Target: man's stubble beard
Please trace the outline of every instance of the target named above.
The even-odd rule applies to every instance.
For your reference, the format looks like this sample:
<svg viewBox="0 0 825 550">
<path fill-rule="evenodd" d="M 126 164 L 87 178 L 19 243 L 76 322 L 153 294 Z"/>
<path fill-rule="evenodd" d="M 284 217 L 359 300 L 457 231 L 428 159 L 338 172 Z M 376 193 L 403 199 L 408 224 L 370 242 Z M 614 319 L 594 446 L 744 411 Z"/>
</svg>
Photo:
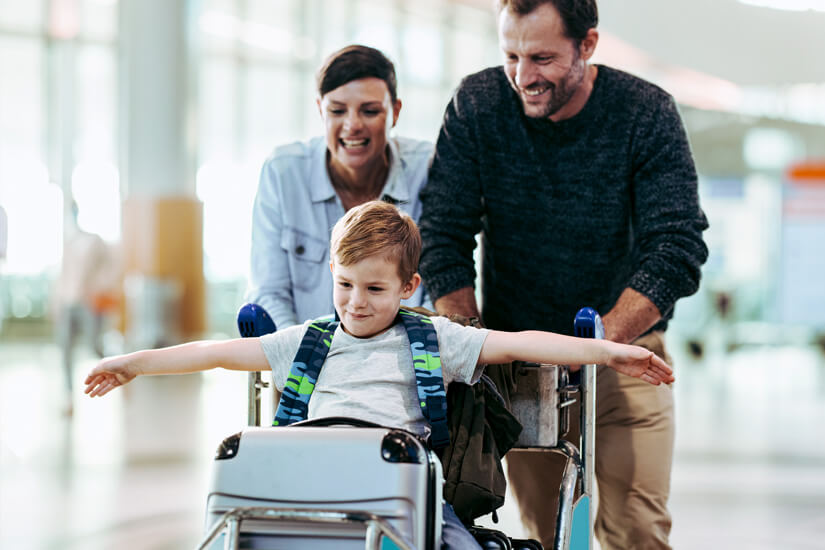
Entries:
<svg viewBox="0 0 825 550">
<path fill-rule="evenodd" d="M 550 95 L 547 101 L 542 106 L 530 105 L 526 102 L 522 92 L 511 79 L 510 81 L 511 86 L 515 89 L 522 104 L 523 110 L 527 117 L 537 119 L 542 119 L 547 118 L 553 115 L 563 108 L 572 98 L 583 82 L 586 71 L 586 64 L 581 62 L 581 56 L 577 55 L 568 71 L 558 85 L 547 82 L 542 82 L 541 85 L 550 84 Z M 541 109 L 536 112 L 537 108 Z"/>
</svg>

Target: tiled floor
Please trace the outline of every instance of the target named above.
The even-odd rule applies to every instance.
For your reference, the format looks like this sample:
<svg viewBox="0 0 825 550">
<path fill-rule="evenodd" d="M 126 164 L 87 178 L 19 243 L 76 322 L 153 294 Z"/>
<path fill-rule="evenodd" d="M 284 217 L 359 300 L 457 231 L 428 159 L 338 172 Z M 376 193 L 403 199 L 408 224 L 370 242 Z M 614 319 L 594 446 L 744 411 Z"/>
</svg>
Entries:
<svg viewBox="0 0 825 550">
<path fill-rule="evenodd" d="M 163 550 L 195 547 L 201 533 L 203 507 L 212 453 L 222 437 L 240 429 L 245 423 L 245 374 L 216 371 L 200 375 L 141 379 L 104 398 L 91 400 L 75 392 L 73 417 L 61 416 L 64 390 L 57 351 L 49 342 L 0 342 L 0 549 L 133 549 Z M 676 549 L 825 549 L 825 359 L 811 347 L 747 347 L 727 356 L 711 356 L 699 364 L 677 355 L 678 381 L 676 388 L 678 426 L 671 506 L 675 519 L 672 540 Z M 501 512 L 503 528 L 513 534 L 521 533 L 515 508 L 509 503 Z M 80 349 L 74 376 L 76 388 L 95 359 Z"/>
</svg>

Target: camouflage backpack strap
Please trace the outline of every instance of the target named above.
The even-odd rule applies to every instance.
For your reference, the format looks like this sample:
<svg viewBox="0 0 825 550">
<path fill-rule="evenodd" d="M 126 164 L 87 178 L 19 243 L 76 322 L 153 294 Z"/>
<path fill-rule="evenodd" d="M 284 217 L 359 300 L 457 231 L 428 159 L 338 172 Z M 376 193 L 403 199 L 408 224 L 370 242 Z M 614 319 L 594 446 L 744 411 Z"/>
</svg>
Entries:
<svg viewBox="0 0 825 550">
<path fill-rule="evenodd" d="M 331 315 L 316 320 L 311 323 L 305 333 L 292 364 L 273 422 L 273 426 L 285 426 L 306 419 L 308 412 L 308 404 L 322 366 L 329 351 L 334 333 L 339 323 Z"/>
<path fill-rule="evenodd" d="M 430 318 L 401 308 L 399 315 L 404 324 L 410 343 L 419 401 L 423 415 L 431 425 L 431 446 L 437 450 L 447 446 L 450 442 L 450 438 L 447 420 L 447 400 L 444 385 L 436 331 Z"/>
</svg>

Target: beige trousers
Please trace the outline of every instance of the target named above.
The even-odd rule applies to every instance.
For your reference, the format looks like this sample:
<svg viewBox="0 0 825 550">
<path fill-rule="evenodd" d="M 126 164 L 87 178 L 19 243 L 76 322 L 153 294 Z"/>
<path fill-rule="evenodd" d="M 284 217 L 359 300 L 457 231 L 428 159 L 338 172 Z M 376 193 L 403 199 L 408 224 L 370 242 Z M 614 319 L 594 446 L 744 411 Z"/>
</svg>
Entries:
<svg viewBox="0 0 825 550">
<path fill-rule="evenodd" d="M 596 536 L 603 550 L 670 549 L 668 541 L 671 525 L 671 517 L 667 507 L 670 486 L 674 433 L 673 396 L 671 387 L 666 385 L 653 386 L 637 379 L 622 375 L 607 367 L 599 366 L 597 370 L 595 472 L 598 485 L 598 507 L 594 527 Z M 547 548 L 553 548 L 559 489 L 565 458 L 561 454 L 525 451 L 512 451 L 506 456 L 510 488 L 520 508 L 523 523 L 530 533 Z M 671 363 L 664 347 L 664 332 L 654 332 L 640 338 L 634 343 L 653 351 Z M 578 424 L 578 402 L 571 412 L 571 430 L 566 438 L 578 446 L 579 429 Z"/>
</svg>

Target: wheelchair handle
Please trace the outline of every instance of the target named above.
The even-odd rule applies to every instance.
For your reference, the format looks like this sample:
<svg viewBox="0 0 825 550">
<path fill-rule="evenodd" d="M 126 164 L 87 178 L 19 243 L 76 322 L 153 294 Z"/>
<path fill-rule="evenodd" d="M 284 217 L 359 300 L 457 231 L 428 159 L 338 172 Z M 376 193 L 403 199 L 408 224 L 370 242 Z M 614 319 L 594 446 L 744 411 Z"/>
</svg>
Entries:
<svg viewBox="0 0 825 550">
<path fill-rule="evenodd" d="M 605 335 L 604 325 L 600 316 L 595 309 L 588 307 L 583 307 L 577 313 L 574 319 L 574 334 L 578 337 L 603 339 Z"/>
<path fill-rule="evenodd" d="M 256 337 L 276 331 L 276 325 L 264 308 L 256 304 L 248 303 L 241 307 L 237 315 L 237 321 L 239 332 L 242 337 Z"/>
<path fill-rule="evenodd" d="M 248 303 L 241 307 L 237 315 L 237 323 L 240 335 L 245 338 L 262 336 L 276 331 L 276 325 L 264 308 L 256 304 Z M 255 426 L 260 425 L 261 394 L 261 389 L 268 387 L 268 383 L 263 381 L 260 372 L 249 372 L 248 377 L 248 425 Z"/>
</svg>

